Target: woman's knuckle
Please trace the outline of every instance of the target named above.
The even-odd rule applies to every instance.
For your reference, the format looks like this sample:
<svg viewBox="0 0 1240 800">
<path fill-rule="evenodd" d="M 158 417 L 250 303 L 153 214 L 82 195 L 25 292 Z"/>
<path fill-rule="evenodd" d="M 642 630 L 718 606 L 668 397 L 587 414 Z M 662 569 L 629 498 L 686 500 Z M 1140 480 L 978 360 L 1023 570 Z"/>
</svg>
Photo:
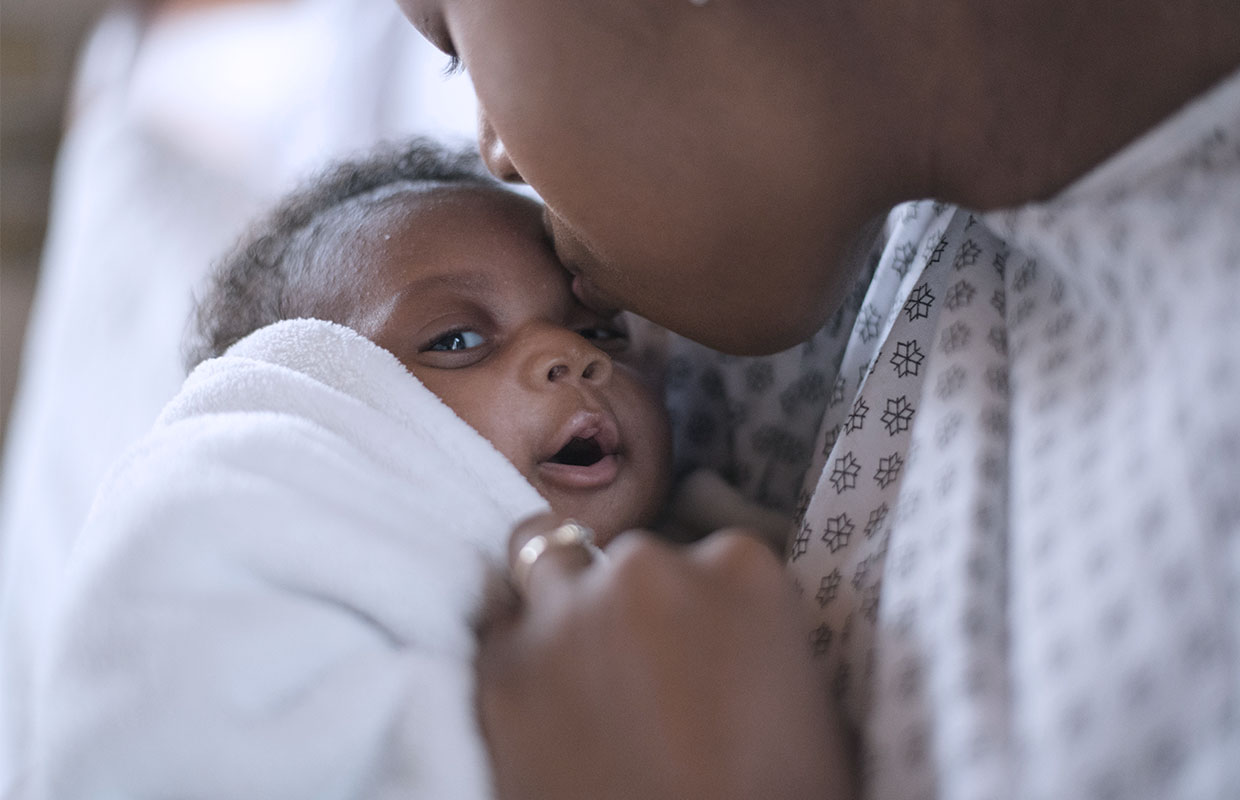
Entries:
<svg viewBox="0 0 1240 800">
<path fill-rule="evenodd" d="M 638 578 L 652 574 L 666 558 L 666 547 L 646 532 L 633 530 L 622 533 L 609 545 L 607 552 L 613 567 L 613 571 L 623 580 Z"/>
<path fill-rule="evenodd" d="M 756 584 L 765 585 L 775 577 L 782 575 L 782 567 L 779 560 L 762 540 L 740 529 L 726 529 L 715 533 L 697 545 L 701 559 L 711 570 L 735 585 L 751 586 Z"/>
</svg>

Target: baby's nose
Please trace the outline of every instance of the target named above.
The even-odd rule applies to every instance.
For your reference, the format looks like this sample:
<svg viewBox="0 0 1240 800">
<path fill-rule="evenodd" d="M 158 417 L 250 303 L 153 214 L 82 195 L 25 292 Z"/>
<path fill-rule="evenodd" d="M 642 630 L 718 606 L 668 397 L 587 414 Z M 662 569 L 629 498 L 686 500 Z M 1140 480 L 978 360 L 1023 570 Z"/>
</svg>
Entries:
<svg viewBox="0 0 1240 800">
<path fill-rule="evenodd" d="M 569 382 L 578 382 L 603 385 L 610 379 L 613 366 L 609 356 L 596 348 L 580 335 L 565 328 L 546 326 L 529 332 L 529 351 L 525 367 L 526 376 L 533 386 L 542 387 Z"/>
</svg>

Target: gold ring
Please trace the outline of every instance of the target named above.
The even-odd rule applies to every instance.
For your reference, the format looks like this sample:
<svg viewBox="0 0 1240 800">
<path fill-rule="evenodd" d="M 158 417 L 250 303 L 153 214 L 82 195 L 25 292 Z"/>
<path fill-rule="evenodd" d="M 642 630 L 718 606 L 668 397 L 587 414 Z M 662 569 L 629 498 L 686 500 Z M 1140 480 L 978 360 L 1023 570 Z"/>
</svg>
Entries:
<svg viewBox="0 0 1240 800">
<path fill-rule="evenodd" d="M 527 541 L 519 550 L 511 570 L 514 583 L 523 594 L 527 591 L 530 571 L 538 559 L 550 549 L 565 547 L 579 547 L 588 554 L 591 560 L 602 555 L 602 551 L 594 544 L 594 533 L 590 528 L 573 519 L 568 519 L 549 533 L 536 535 Z"/>
</svg>

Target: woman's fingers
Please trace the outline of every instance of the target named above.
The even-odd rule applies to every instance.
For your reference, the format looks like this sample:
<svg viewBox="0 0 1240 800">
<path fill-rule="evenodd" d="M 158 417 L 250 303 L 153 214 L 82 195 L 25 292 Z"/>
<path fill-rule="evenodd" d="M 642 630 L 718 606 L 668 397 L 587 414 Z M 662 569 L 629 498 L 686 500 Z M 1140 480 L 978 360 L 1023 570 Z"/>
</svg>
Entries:
<svg viewBox="0 0 1240 800">
<path fill-rule="evenodd" d="M 721 529 L 691 545 L 687 550 L 690 558 L 704 568 L 719 572 L 721 576 L 736 579 L 756 578 L 767 581 L 776 575 L 783 576 L 783 563 L 770 546 L 764 533 L 760 530 L 738 527 L 729 527 Z"/>
<path fill-rule="evenodd" d="M 591 563 L 578 546 L 560 547 L 533 560 L 527 578 L 529 592 L 519 613 L 482 635 L 478 663 L 479 711 L 492 753 L 499 796 L 510 798 L 720 798 L 846 797 L 849 782 L 825 689 L 811 662 L 797 602 L 777 560 L 758 539 L 731 529 L 690 547 L 674 547 L 643 532 L 626 532 L 608 544 L 608 561 Z M 511 542 L 514 559 L 532 541 L 551 534 L 562 520 L 552 517 L 527 521 Z"/>
<path fill-rule="evenodd" d="M 601 552 L 593 544 L 592 533 L 589 528 L 573 520 L 566 520 L 552 513 L 543 513 L 525 520 L 514 529 L 509 541 L 509 561 L 512 584 L 522 597 L 531 598 L 537 593 L 558 590 L 563 583 L 599 559 Z"/>
</svg>

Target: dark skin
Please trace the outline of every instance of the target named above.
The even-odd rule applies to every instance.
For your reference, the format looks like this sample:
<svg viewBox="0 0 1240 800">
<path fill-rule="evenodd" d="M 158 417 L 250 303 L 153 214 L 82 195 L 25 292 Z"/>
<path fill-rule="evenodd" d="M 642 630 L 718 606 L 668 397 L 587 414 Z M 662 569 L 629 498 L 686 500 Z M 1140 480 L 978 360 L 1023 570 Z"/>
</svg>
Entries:
<svg viewBox="0 0 1240 800">
<path fill-rule="evenodd" d="M 553 550 L 538 560 L 530 571 L 527 596 L 497 610 L 482 630 L 483 647 L 478 662 L 480 716 L 492 753 L 497 788 L 505 799 L 566 798 L 846 798 L 854 795 L 850 750 L 833 715 L 831 701 L 808 656 L 802 629 L 803 604 L 783 579 L 783 564 L 751 530 L 726 529 L 683 549 L 635 531 L 624 534 L 607 547 L 608 559 L 591 563 L 578 549 Z M 513 554 L 532 535 L 552 529 L 561 519 L 551 513 L 523 523 L 512 540 Z M 612 662 L 619 652 L 625 665 L 638 669 L 617 670 Z M 567 748 L 549 757 L 546 747 Z M 579 654 L 575 660 L 562 659 L 565 651 Z M 776 623 L 753 628 L 754 619 Z M 508 735 L 518 727 L 524 736 Z"/>
<path fill-rule="evenodd" d="M 930 196 L 984 210 L 1049 198 L 1240 65 L 1240 7 L 1232 0 L 946 0 L 932 4 L 916 0 L 712 0 L 703 6 L 665 0 L 569 3 L 552 0 L 397 0 L 418 30 L 469 68 L 482 105 L 481 148 L 491 170 L 503 179 L 528 181 L 544 197 L 559 256 L 577 274 L 576 291 L 590 305 L 627 307 L 704 344 L 735 353 L 771 353 L 804 339 L 833 312 L 850 277 L 834 265 L 864 221 L 899 201 Z M 637 532 L 620 537 L 620 564 L 583 564 L 561 555 L 538 565 L 523 605 L 486 628 L 479 661 L 480 701 L 502 797 L 762 798 L 847 796 L 853 788 L 829 703 L 810 701 L 821 681 L 793 644 L 803 632 L 777 563 L 728 533 L 676 552 Z M 802 767 L 773 775 L 785 760 Z"/>
<path fill-rule="evenodd" d="M 906 0 L 823 2 L 819 0 L 714 0 L 704 6 L 658 0 L 574 4 L 553 0 L 399 0 L 408 17 L 434 44 L 461 57 L 475 84 L 482 110 L 482 150 L 493 172 L 506 179 L 527 181 L 545 198 L 561 259 L 578 272 L 596 300 L 609 300 L 719 350 L 750 354 L 774 352 L 803 340 L 834 311 L 848 277 L 835 268 L 841 253 L 863 222 L 899 201 L 930 196 L 985 210 L 1048 197 L 1234 69 L 1240 44 L 1240 15 L 1229 0 L 1199 0 L 1190 3 L 1050 0 L 958 0 L 929 4 Z"/>
<path fill-rule="evenodd" d="M 670 437 L 663 407 L 645 375 L 636 368 L 623 323 L 587 310 L 571 294 L 568 278 L 544 237 L 538 203 L 494 188 L 440 188 L 396 194 L 369 213 L 365 226 L 351 231 L 348 247 L 354 271 L 335 299 L 333 316 L 397 356 L 412 374 L 498 449 L 557 512 L 591 524 L 601 545 L 621 530 L 653 523 L 663 505 L 671 479 Z M 577 469 L 548 461 L 583 425 L 597 436 L 605 425 L 611 433 L 606 455 L 594 469 Z"/>
</svg>

